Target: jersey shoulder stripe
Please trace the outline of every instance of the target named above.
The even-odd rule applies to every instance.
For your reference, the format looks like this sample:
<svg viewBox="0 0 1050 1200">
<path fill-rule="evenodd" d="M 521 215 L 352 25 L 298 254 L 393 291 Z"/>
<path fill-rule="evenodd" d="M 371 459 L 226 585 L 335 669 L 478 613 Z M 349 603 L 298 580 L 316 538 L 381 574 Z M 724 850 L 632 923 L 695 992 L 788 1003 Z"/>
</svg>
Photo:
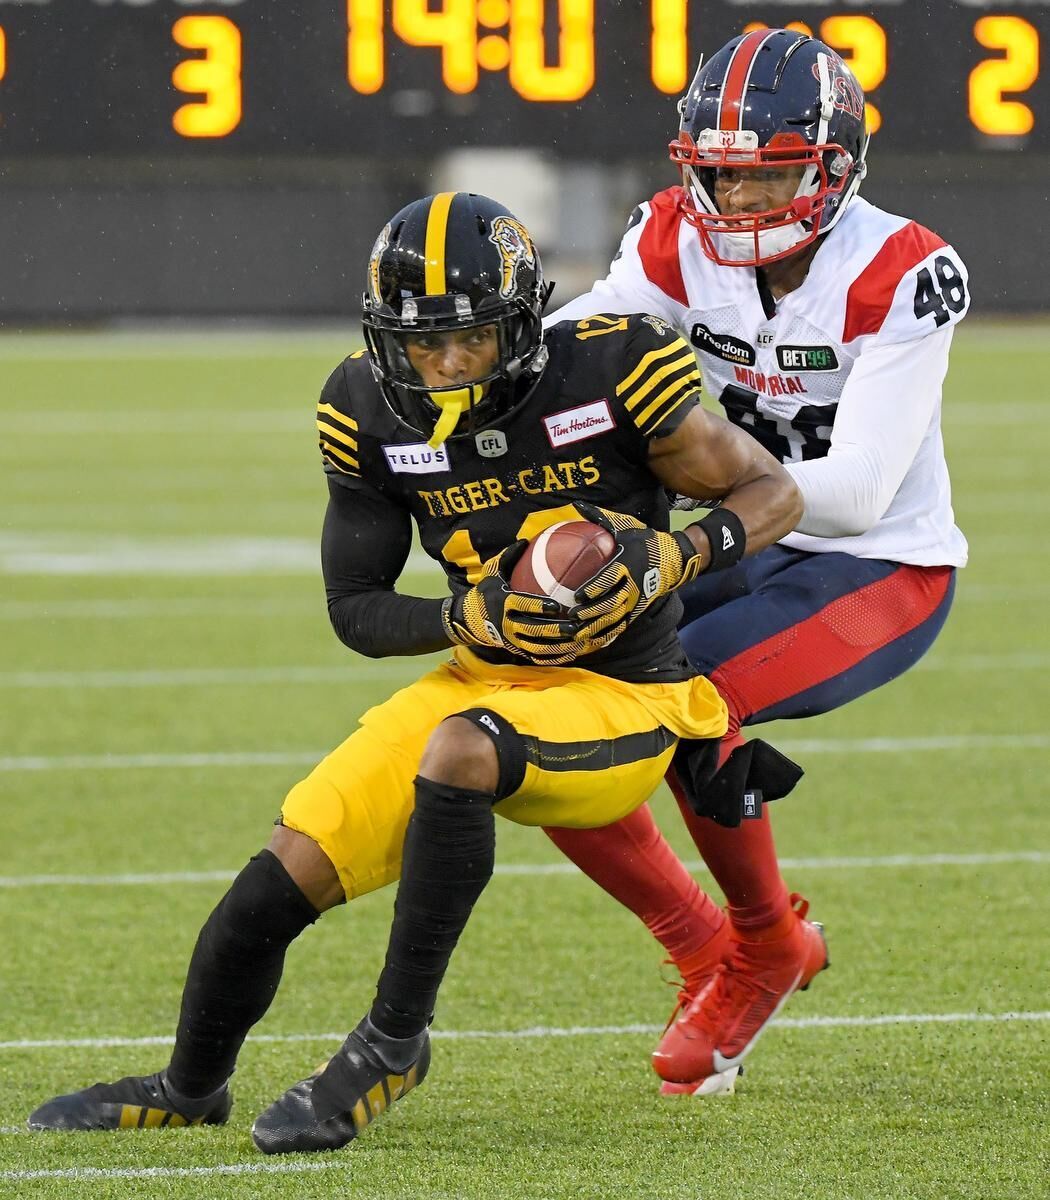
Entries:
<svg viewBox="0 0 1050 1200">
<path fill-rule="evenodd" d="M 847 293 L 842 342 L 846 345 L 865 334 L 878 334 L 889 313 L 897 288 L 906 273 L 947 243 L 937 235 L 913 220 L 889 237 L 875 256 L 851 284 Z"/>
<path fill-rule="evenodd" d="M 345 368 L 350 360 L 363 357 L 365 351 L 354 354 L 335 371 L 326 383 L 317 407 L 316 422 L 319 434 L 319 447 L 325 467 L 341 474 L 361 477 L 358 438 L 358 422 L 350 414 L 349 391 L 345 374 Z"/>
<path fill-rule="evenodd" d="M 640 432 L 651 437 L 683 403 L 701 390 L 702 381 L 693 351 L 680 336 L 674 337 L 644 352 L 629 372 L 616 386 L 616 395 Z"/>
<path fill-rule="evenodd" d="M 675 186 L 658 193 L 649 201 L 649 213 L 639 237 L 638 252 L 641 264 L 647 278 L 671 299 L 684 306 L 689 303 L 679 253 L 679 235 L 683 218 L 678 205 L 682 192 L 680 187 Z"/>
</svg>

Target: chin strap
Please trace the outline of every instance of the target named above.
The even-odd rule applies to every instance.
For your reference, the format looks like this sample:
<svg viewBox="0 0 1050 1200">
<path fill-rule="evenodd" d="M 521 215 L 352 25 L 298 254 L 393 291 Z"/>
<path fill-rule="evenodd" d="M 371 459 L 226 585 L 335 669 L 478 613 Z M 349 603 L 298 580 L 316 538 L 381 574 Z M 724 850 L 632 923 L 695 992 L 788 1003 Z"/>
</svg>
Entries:
<svg viewBox="0 0 1050 1200">
<path fill-rule="evenodd" d="M 427 444 L 430 448 L 435 449 L 443 443 L 454 431 L 461 417 L 467 409 L 481 400 L 483 392 L 482 385 L 472 384 L 462 388 L 445 390 L 430 393 L 430 399 L 440 408 L 440 415 Z"/>
</svg>

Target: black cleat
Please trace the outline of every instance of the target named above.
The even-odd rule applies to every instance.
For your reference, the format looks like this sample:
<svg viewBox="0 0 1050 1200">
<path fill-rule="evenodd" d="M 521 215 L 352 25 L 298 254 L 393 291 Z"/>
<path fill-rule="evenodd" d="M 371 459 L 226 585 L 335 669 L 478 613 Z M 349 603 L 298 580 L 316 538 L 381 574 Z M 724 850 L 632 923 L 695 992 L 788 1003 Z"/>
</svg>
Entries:
<svg viewBox="0 0 1050 1200">
<path fill-rule="evenodd" d="M 371 1024 L 366 1018 L 347 1038 L 337 1053 L 315 1074 L 292 1087 L 255 1120 L 251 1131 L 256 1147 L 268 1154 L 340 1149 L 358 1135 L 393 1103 L 424 1080 L 430 1064 L 429 1034 L 424 1031 L 418 1053 L 403 1072 L 396 1072 L 385 1064 L 370 1036 Z"/>
<path fill-rule="evenodd" d="M 181 1097 L 176 1101 L 170 1097 L 164 1078 L 164 1072 L 145 1077 L 127 1077 L 115 1083 L 98 1083 L 84 1090 L 52 1099 L 35 1110 L 28 1118 L 28 1129 L 35 1131 L 85 1131 L 142 1128 L 166 1128 L 195 1125 L 221 1125 L 227 1121 L 232 1107 L 232 1095 L 226 1086 L 218 1094 L 199 1101 Z"/>
</svg>

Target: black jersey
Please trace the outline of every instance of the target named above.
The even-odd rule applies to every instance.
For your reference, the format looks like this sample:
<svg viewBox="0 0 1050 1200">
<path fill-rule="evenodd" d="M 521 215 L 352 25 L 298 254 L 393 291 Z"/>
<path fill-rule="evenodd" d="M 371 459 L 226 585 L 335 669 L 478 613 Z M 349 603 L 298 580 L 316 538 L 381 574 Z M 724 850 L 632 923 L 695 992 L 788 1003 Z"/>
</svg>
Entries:
<svg viewBox="0 0 1050 1200">
<path fill-rule="evenodd" d="M 699 401 L 701 382 L 692 350 L 665 322 L 651 316 L 600 316 L 555 325 L 544 334 L 550 359 L 525 403 L 506 420 L 473 436 L 454 438 L 432 449 L 396 418 L 383 399 L 364 350 L 348 357 L 327 380 L 318 410 L 321 453 L 331 482 L 359 495 L 363 521 L 391 508 L 415 519 L 423 549 L 444 569 L 453 592 L 466 588 L 479 577 L 481 564 L 519 538 L 531 538 L 556 521 L 578 518 L 573 502 L 583 501 L 635 517 L 647 527 L 668 529 L 668 507 L 664 488 L 646 464 L 650 439 L 671 433 Z M 611 646 L 576 660 L 579 667 L 631 681 L 683 678 L 691 673 L 675 633 L 682 605 L 674 593 L 652 604 Z M 520 654 L 474 649 L 491 662 L 523 663 Z"/>
</svg>

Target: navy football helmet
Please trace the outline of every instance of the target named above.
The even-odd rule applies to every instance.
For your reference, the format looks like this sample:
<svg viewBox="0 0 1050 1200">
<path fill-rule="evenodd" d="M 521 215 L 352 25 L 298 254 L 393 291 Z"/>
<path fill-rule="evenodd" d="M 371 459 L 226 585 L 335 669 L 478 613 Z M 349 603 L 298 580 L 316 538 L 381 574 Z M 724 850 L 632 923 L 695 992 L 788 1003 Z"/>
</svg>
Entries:
<svg viewBox="0 0 1050 1200">
<path fill-rule="evenodd" d="M 732 40 L 699 68 L 680 106 L 680 136 L 670 144 L 671 160 L 681 167 L 684 194 L 680 206 L 685 218 L 698 229 L 705 254 L 720 264 L 756 266 L 770 263 L 798 252 L 835 226 L 864 179 L 867 142 L 864 93 L 844 60 L 823 42 L 793 31 L 763 28 Z M 801 177 L 794 199 L 785 207 L 759 212 L 720 214 L 715 196 L 717 171 L 800 167 Z"/>
<path fill-rule="evenodd" d="M 545 284 L 539 254 L 526 228 L 505 207 L 486 197 L 463 192 L 449 192 L 421 198 L 400 210 L 382 230 L 372 250 L 361 318 L 374 374 L 387 403 L 399 420 L 436 447 L 449 437 L 463 437 L 504 422 L 524 401 L 547 361 L 542 339 L 541 314 L 554 285 Z M 493 370 L 482 378 L 446 387 L 427 387 L 409 361 L 405 338 L 433 331 L 455 331 L 490 325 L 497 326 L 498 358 Z"/>
</svg>

